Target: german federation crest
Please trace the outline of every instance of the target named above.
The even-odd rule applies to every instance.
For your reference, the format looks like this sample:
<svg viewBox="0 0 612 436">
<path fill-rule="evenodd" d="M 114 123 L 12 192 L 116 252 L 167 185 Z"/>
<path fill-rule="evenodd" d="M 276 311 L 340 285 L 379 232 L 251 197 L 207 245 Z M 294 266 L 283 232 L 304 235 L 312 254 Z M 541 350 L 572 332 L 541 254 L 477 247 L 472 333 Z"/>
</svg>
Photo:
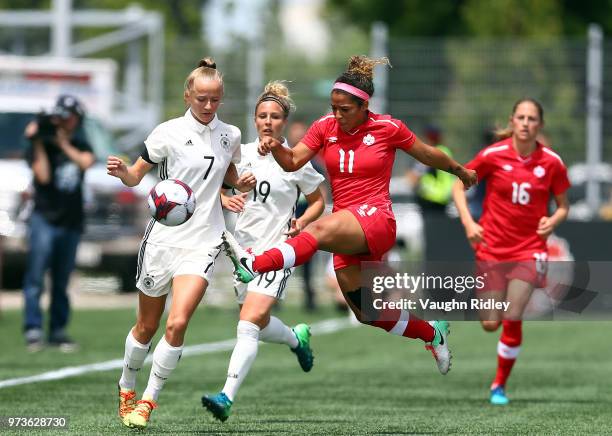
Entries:
<svg viewBox="0 0 612 436">
<path fill-rule="evenodd" d="M 145 288 L 149 290 L 153 288 L 155 284 L 154 280 L 153 279 L 150 275 L 147 275 L 143 280 L 143 284 Z"/>
<path fill-rule="evenodd" d="M 222 147 L 225 151 L 229 151 L 230 149 L 231 142 L 227 136 L 221 136 L 220 141 L 220 143 Z"/>
</svg>

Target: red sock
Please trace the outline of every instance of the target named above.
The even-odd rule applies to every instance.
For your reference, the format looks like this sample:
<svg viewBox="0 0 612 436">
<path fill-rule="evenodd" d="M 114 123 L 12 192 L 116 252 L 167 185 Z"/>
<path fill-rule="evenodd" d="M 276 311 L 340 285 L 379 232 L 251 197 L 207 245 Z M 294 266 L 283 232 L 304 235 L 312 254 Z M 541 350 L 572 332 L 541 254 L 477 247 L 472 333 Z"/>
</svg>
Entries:
<svg viewBox="0 0 612 436">
<path fill-rule="evenodd" d="M 409 320 L 408 325 L 403 335 L 404 336 L 412 338 L 419 338 L 426 342 L 432 342 L 435 336 L 435 331 L 433 327 L 427 322 L 411 314 Z"/>
<path fill-rule="evenodd" d="M 318 248 L 318 242 L 309 232 L 302 232 L 294 238 L 289 239 L 275 248 L 270 249 L 255 257 L 253 264 L 253 269 L 259 273 L 263 273 L 301 265 L 305 263 L 312 258 Z"/>
<path fill-rule="evenodd" d="M 378 311 L 380 317 L 372 323 L 373 326 L 381 328 L 390 333 L 411 338 L 419 338 L 426 342 L 431 342 L 435 336 L 435 332 L 432 326 L 428 323 L 420 319 L 414 315 L 402 310 L 396 309 L 385 309 Z M 409 321 L 406 323 L 406 318 Z"/>
<path fill-rule="evenodd" d="M 522 342 L 522 321 L 503 320 L 502 323 L 502 332 L 498 346 L 498 365 L 496 375 L 492 384 L 492 388 L 499 386 L 505 386 L 520 350 L 520 346 Z"/>
</svg>

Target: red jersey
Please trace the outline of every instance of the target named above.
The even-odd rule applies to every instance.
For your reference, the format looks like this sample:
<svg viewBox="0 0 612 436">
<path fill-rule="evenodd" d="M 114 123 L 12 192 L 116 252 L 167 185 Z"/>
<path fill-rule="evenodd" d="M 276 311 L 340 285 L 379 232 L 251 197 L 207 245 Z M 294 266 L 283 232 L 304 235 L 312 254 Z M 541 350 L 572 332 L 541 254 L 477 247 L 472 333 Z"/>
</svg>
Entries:
<svg viewBox="0 0 612 436">
<path fill-rule="evenodd" d="M 540 218 L 548 215 L 548 207 L 551 194 L 558 195 L 564 193 L 570 186 L 565 165 L 557 154 L 540 143 L 536 143 L 536 150 L 527 157 L 522 157 L 513 149 L 512 138 L 488 146 L 465 166 L 476 171 L 479 181 L 486 181 L 486 191 L 483 206 L 483 213 L 479 223 L 484 229 L 484 241 L 476 247 L 477 257 L 484 260 L 514 261 L 534 259 L 534 253 L 547 253 L 547 242 L 536 234 Z"/>
<path fill-rule="evenodd" d="M 349 133 L 343 132 L 333 114 L 329 114 L 314 122 L 302 140 L 312 150 L 318 151 L 322 149 L 327 171 L 330 179 L 334 204 L 334 211 L 359 203 L 375 206 L 390 206 L 389 185 L 396 149 L 409 150 L 416 138 L 403 122 L 392 118 L 388 115 L 381 115 L 368 112 L 368 120 Z"/>
</svg>

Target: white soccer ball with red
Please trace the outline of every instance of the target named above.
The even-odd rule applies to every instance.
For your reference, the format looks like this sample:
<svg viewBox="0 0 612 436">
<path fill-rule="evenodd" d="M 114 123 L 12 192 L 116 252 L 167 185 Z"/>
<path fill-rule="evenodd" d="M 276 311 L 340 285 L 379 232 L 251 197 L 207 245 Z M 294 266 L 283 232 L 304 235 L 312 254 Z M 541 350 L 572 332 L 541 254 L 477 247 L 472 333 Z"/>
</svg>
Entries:
<svg viewBox="0 0 612 436">
<path fill-rule="evenodd" d="M 154 219 L 162 224 L 169 226 L 177 226 L 183 224 L 192 216 L 196 205 L 195 196 L 191 188 L 185 183 L 176 179 L 167 179 L 156 184 L 151 190 L 148 197 L 148 203 L 150 214 Z"/>
</svg>

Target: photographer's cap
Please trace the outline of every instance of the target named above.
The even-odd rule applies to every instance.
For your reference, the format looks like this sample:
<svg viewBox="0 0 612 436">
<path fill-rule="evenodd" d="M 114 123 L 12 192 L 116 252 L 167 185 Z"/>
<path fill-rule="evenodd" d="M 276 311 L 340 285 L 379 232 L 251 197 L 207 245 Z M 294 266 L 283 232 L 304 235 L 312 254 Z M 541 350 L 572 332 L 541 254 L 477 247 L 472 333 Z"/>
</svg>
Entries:
<svg viewBox="0 0 612 436">
<path fill-rule="evenodd" d="M 84 107 L 82 105 L 76 98 L 70 95 L 61 95 L 58 99 L 55 106 L 53 112 L 63 118 L 67 118 L 70 113 L 77 115 L 81 119 L 84 117 L 85 113 Z"/>
</svg>

